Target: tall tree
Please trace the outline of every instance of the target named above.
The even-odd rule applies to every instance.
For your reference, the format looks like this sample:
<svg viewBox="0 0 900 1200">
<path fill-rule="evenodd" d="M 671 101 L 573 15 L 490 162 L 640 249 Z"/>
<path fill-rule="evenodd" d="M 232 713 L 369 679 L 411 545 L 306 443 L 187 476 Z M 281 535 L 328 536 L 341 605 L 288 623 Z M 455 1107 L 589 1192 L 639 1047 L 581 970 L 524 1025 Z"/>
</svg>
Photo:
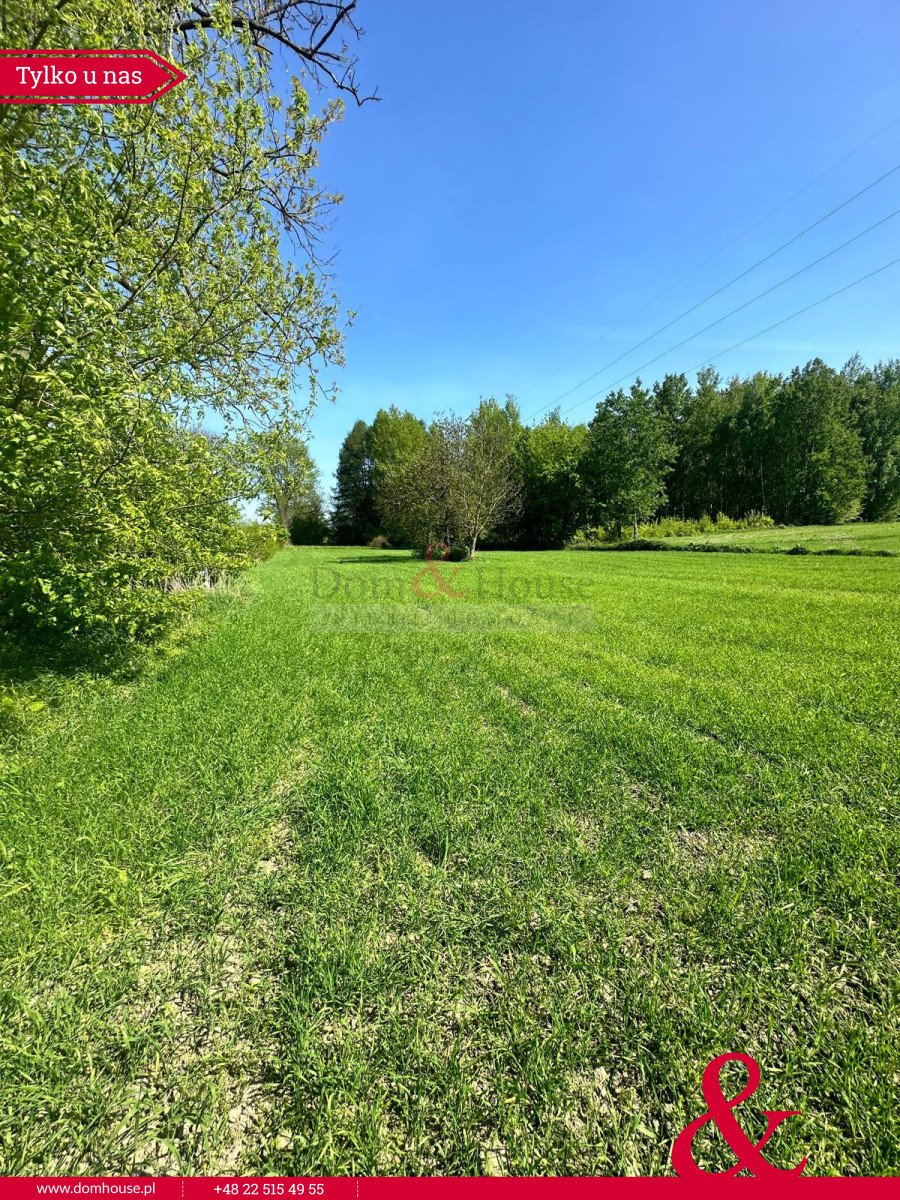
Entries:
<svg viewBox="0 0 900 1200">
<path fill-rule="evenodd" d="M 382 479 L 380 501 L 387 526 L 397 531 L 398 539 L 418 549 L 423 549 L 433 542 L 441 541 L 449 546 L 459 538 L 456 482 L 460 468 L 466 429 L 464 422 L 454 416 L 434 419 L 427 428 L 425 437 L 414 456 L 398 460 Z"/>
<path fill-rule="evenodd" d="M 300 512 L 313 510 L 321 506 L 319 495 L 319 473 L 313 461 L 302 429 L 293 423 L 283 422 L 265 431 L 251 431 L 241 440 L 251 477 L 250 487 L 254 495 L 263 502 L 263 514 L 289 531 L 294 517 Z"/>
<path fill-rule="evenodd" d="M 467 421 L 453 416 L 437 418 L 431 423 L 415 455 L 401 459 L 385 474 L 380 494 L 385 519 L 413 545 L 422 548 L 435 541 L 464 545 L 469 556 L 476 555 L 479 539 L 503 526 L 516 510 L 520 489 L 515 449 L 521 433 L 518 411 L 511 397 L 502 406 L 493 399 L 483 401 Z"/>
<path fill-rule="evenodd" d="M 865 490 L 865 459 L 851 409 L 851 387 L 847 377 L 827 366 L 821 359 L 815 359 L 802 368 L 796 368 L 773 398 L 770 453 L 773 464 L 772 478 L 771 512 L 779 520 L 794 524 L 818 523 L 829 524 L 851 519 L 859 515 Z"/>
<path fill-rule="evenodd" d="M 716 512 L 721 506 L 721 492 L 717 464 L 717 442 L 725 408 L 719 375 L 713 368 L 706 368 L 698 373 L 696 386 L 685 402 L 675 433 L 677 449 L 673 470 L 667 482 L 671 511 L 682 516 L 697 517 L 706 512 Z"/>
<path fill-rule="evenodd" d="M 327 541 L 330 531 L 324 511 L 324 505 L 318 487 L 304 502 L 295 509 L 289 525 L 289 535 L 292 545 L 320 545 Z"/>
<path fill-rule="evenodd" d="M 365 421 L 357 420 L 346 437 L 339 452 L 332 512 L 332 522 L 337 543 L 346 545 L 363 544 L 372 538 L 377 528 L 374 504 L 374 492 L 368 441 L 369 427 Z"/>
<path fill-rule="evenodd" d="M 426 437 L 425 423 L 408 411 L 401 412 L 395 405 L 386 410 L 379 409 L 368 431 L 367 449 L 370 465 L 374 512 L 381 530 L 394 544 L 401 544 L 406 540 L 402 524 L 390 520 L 385 499 L 387 482 L 391 474 L 400 471 L 422 451 Z"/>
<path fill-rule="evenodd" d="M 625 525 L 630 523 L 636 540 L 640 523 L 652 517 L 666 496 L 664 482 L 676 449 L 668 439 L 667 420 L 656 408 L 652 395 L 637 380 L 627 394 L 620 390 L 609 394 L 598 406 L 596 413 L 588 428 L 587 444 L 580 464 L 589 512 L 619 539 Z"/>
<path fill-rule="evenodd" d="M 770 499 L 768 481 L 772 466 L 772 411 L 774 398 L 782 385 L 781 377 L 759 372 L 744 380 L 732 380 L 728 388 L 729 408 L 725 419 L 728 425 L 727 438 L 731 452 L 724 478 L 720 511 L 741 518 L 751 512 L 768 513 Z"/>
<path fill-rule="evenodd" d="M 576 531 L 584 516 L 584 497 L 581 477 L 578 468 L 587 441 L 587 429 L 585 425 L 570 426 L 561 420 L 558 410 L 554 410 L 539 424 L 522 432 L 519 445 L 519 467 L 522 478 L 522 506 L 518 524 L 518 540 L 522 545 L 539 549 L 559 547 Z"/>
<path fill-rule="evenodd" d="M 857 355 L 843 370 L 851 385 L 851 405 L 859 432 L 866 464 L 866 483 L 861 515 L 865 520 L 874 521 L 894 520 L 900 515 L 900 359 L 878 364 L 871 370 L 864 368 Z"/>
<path fill-rule="evenodd" d="M 518 409 L 513 398 L 509 395 L 502 406 L 493 398 L 482 401 L 466 423 L 453 483 L 453 495 L 455 519 L 470 556 L 475 556 L 479 539 L 503 528 L 519 510 L 521 487 L 516 451 L 521 434 L 521 424 Z"/>
</svg>

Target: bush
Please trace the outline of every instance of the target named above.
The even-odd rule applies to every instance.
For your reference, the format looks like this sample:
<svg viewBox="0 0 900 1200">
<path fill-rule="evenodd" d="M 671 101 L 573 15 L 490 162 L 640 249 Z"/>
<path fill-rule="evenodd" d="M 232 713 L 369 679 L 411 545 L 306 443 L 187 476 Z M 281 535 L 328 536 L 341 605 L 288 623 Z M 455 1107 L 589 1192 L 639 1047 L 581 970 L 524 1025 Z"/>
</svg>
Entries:
<svg viewBox="0 0 900 1200">
<path fill-rule="evenodd" d="M 714 520 L 705 514 L 696 520 L 673 517 L 664 517 L 657 521 L 643 524 L 639 527 L 639 537 L 649 539 L 679 537 L 694 537 L 699 534 L 731 532 L 755 528 L 774 528 L 774 520 L 766 514 L 752 512 L 741 518 L 733 518 L 726 514 L 720 512 Z"/>
<path fill-rule="evenodd" d="M 89 635 L 104 640 L 151 640 L 182 615 L 200 587 L 243 569 L 250 561 L 238 510 L 230 500 L 240 486 L 224 450 L 209 438 L 180 429 L 163 414 L 132 401 L 126 393 L 105 393 L 99 389 L 79 410 L 62 385 L 45 395 L 45 405 L 23 401 L 22 412 L 0 405 L 0 592 L 4 596 L 0 626 L 22 636 Z"/>
<path fill-rule="evenodd" d="M 245 523 L 241 530 L 242 546 L 243 551 L 251 561 L 258 562 L 268 559 L 284 546 L 287 542 L 287 534 L 282 526 L 263 522 Z"/>
<path fill-rule="evenodd" d="M 383 535 L 375 535 L 367 544 L 368 548 L 375 549 L 388 549 L 392 548 L 391 543 L 387 537 Z"/>
<path fill-rule="evenodd" d="M 589 527 L 577 530 L 575 534 L 565 544 L 567 549 L 580 549 L 593 548 L 607 541 L 606 531 L 599 527 Z"/>
<path fill-rule="evenodd" d="M 743 518 L 744 527 L 749 529 L 754 528 L 772 528 L 775 524 L 773 518 L 762 512 L 752 511 Z"/>
</svg>

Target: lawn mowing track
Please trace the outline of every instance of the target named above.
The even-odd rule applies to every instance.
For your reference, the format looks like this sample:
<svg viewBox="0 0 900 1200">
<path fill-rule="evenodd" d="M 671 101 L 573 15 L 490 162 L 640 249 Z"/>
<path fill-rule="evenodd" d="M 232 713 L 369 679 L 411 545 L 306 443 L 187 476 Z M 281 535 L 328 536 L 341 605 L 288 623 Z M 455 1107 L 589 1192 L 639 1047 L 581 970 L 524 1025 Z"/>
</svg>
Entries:
<svg viewBox="0 0 900 1200">
<path fill-rule="evenodd" d="M 704 1064 L 726 1049 L 757 1057 L 763 1076 L 744 1126 L 761 1137 L 764 1109 L 802 1108 L 772 1139 L 771 1158 L 788 1166 L 807 1154 L 814 1174 L 900 1171 L 898 963 L 898 565 L 894 560 L 713 555 L 486 554 L 470 565 L 434 567 L 461 597 L 442 593 L 431 572 L 401 552 L 288 550 L 253 572 L 200 641 L 130 685 L 73 692 L 17 741 L 0 778 L 3 857 L 0 1155 L 3 1171 L 370 1173 L 664 1173 L 673 1136 L 704 1108 L 698 1085 Z M 713 1136 L 695 1145 L 712 1167 L 733 1162 Z"/>
</svg>

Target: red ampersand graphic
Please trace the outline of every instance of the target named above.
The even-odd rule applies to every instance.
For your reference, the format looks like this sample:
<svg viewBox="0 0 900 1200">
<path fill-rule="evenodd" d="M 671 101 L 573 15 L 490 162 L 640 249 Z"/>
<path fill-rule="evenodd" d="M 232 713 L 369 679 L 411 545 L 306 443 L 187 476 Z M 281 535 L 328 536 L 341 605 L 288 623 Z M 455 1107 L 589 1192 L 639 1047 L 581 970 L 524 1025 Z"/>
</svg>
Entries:
<svg viewBox="0 0 900 1200">
<path fill-rule="evenodd" d="M 457 574 L 461 568 L 461 564 L 452 567 L 449 580 L 445 580 L 436 562 L 433 561 L 433 553 L 437 548 L 441 548 L 441 561 L 445 561 L 449 555 L 449 547 L 443 542 L 430 543 L 425 552 L 425 558 L 427 565 L 419 571 L 413 581 L 412 588 L 417 597 L 424 600 L 433 599 L 441 592 L 453 598 L 463 598 L 465 594 L 454 590 L 452 586 Z M 424 575 L 430 575 L 436 586 L 436 591 L 422 592 L 421 583 Z"/>
<path fill-rule="evenodd" d="M 674 1170 L 680 1176 L 706 1176 L 721 1175 L 732 1178 L 745 1169 L 757 1177 L 800 1175 L 808 1161 L 805 1157 L 797 1166 L 787 1170 L 775 1167 L 760 1153 L 780 1123 L 789 1117 L 800 1114 L 798 1110 L 786 1111 L 764 1111 L 768 1123 L 766 1131 L 758 1143 L 752 1143 L 731 1111 L 754 1094 L 759 1084 L 761 1076 L 759 1065 L 751 1056 L 740 1053 L 724 1053 L 713 1059 L 704 1070 L 702 1088 L 708 1111 L 690 1123 L 677 1137 L 672 1148 L 671 1159 Z M 716 1124 L 738 1160 L 735 1166 L 723 1172 L 706 1172 L 699 1166 L 693 1156 L 692 1148 L 693 1140 L 699 1130 L 711 1120 Z M 719 1079 L 724 1063 L 737 1060 L 746 1066 L 749 1078 L 743 1090 L 730 1101 L 724 1097 Z"/>
</svg>

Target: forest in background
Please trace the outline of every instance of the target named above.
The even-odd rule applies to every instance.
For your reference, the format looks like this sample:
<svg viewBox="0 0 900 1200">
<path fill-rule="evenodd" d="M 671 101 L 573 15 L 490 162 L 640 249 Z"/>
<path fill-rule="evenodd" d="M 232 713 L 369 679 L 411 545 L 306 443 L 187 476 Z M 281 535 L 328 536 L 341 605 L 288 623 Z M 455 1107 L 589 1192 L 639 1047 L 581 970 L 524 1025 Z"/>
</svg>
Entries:
<svg viewBox="0 0 900 1200">
<path fill-rule="evenodd" d="M 553 410 L 539 423 L 525 427 L 514 399 L 482 401 L 469 419 L 437 417 L 429 424 L 395 407 L 379 411 L 371 424 L 358 420 L 346 436 L 339 455 L 330 534 L 340 544 L 361 544 L 383 537 L 395 545 L 421 548 L 438 539 L 471 555 L 480 543 L 535 549 L 561 547 L 584 526 L 599 526 L 610 538 L 636 537 L 643 522 L 668 517 L 697 519 L 706 515 L 798 525 L 890 520 L 900 514 L 900 360 L 866 366 L 855 355 L 840 372 L 815 359 L 784 377 L 763 372 L 724 380 L 711 367 L 699 372 L 693 387 L 684 374 L 670 374 L 649 388 L 637 380 L 628 391 L 610 391 L 587 424 L 569 425 Z M 294 528 L 294 541 L 321 541 L 327 534 L 320 497 L 312 496 Z"/>
</svg>

